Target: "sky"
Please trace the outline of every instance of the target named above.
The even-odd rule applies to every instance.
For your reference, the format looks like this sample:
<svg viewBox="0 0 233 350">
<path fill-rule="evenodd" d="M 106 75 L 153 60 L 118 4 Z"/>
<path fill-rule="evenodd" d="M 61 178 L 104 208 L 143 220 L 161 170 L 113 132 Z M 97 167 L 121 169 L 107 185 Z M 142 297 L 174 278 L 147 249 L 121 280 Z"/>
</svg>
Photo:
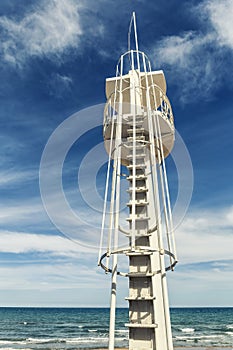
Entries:
<svg viewBox="0 0 233 350">
<path fill-rule="evenodd" d="M 192 198 L 185 216 L 181 218 L 176 226 L 175 233 L 179 262 L 174 272 L 168 274 L 170 306 L 233 306 L 233 199 L 233 163 L 233 117 L 233 69 L 233 2 L 229 0 L 162 1 L 128 0 L 29 0 L 25 1 L 1 0 L 0 5 L 0 65 L 1 75 L 0 98 L 0 273 L 0 306 L 108 306 L 110 297 L 110 275 L 106 275 L 97 265 L 107 155 L 104 150 L 102 136 L 103 107 L 105 102 L 105 79 L 115 75 L 116 64 L 121 54 L 127 50 L 127 35 L 132 12 L 136 11 L 138 31 L 139 48 L 149 56 L 154 70 L 163 69 L 167 82 L 167 94 L 172 104 L 178 140 L 183 140 L 190 156 L 194 176 Z M 180 188 L 187 194 L 192 190 L 192 171 L 187 172 L 185 160 L 181 157 L 180 168 L 184 178 Z M 177 196 L 177 178 L 172 161 L 168 159 L 171 195 L 174 204 Z M 128 295 L 126 279 L 119 279 L 118 290 L 118 306 L 127 306 L 123 299 Z M 63 192 L 59 186 L 62 178 Z"/>
</svg>

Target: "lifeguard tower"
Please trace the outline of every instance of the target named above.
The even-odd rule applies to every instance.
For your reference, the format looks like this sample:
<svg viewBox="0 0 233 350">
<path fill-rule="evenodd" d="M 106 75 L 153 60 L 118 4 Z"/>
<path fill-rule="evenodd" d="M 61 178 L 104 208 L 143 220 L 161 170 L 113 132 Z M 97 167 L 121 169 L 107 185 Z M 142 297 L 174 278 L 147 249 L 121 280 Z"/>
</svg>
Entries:
<svg viewBox="0 0 233 350">
<path fill-rule="evenodd" d="M 134 32 L 135 50 L 129 47 L 128 51 L 121 56 L 117 65 L 115 77 L 106 79 L 106 95 L 107 101 L 104 114 L 103 133 L 106 149 L 109 155 L 102 225 L 99 259 L 99 265 L 108 273 L 112 274 L 111 292 L 109 343 L 109 350 L 114 350 L 116 298 L 118 276 L 128 277 L 129 293 L 126 297 L 129 304 L 129 321 L 126 325 L 129 329 L 129 350 L 173 350 L 166 276 L 167 270 L 173 270 L 177 262 L 172 220 L 171 208 L 166 170 L 165 159 L 172 150 L 174 143 L 174 120 L 171 106 L 166 94 L 166 82 L 163 70 L 152 71 L 150 61 L 144 52 L 139 51 L 138 45 L 135 12 L 131 19 L 129 34 L 129 44 L 132 28 Z M 128 182 L 128 201 L 126 205 L 128 209 L 128 217 L 124 219 L 124 210 L 119 209 L 122 204 L 121 193 L 122 180 Z M 128 257 L 128 271 L 122 271 L 118 263 L 119 253 Z M 108 230 L 106 249 L 103 253 L 105 237 L 103 233 Z M 120 243 L 119 239 L 120 235 L 126 237 L 126 244 Z M 126 220 L 126 227 L 122 227 L 121 220 Z M 126 175 L 122 174 L 124 166 Z"/>
</svg>

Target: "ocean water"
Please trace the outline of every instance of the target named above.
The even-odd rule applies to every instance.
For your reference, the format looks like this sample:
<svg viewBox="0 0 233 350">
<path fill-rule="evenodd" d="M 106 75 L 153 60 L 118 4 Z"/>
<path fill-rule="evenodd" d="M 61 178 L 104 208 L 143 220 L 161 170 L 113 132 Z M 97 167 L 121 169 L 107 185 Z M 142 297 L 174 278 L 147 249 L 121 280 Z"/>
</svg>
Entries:
<svg viewBox="0 0 233 350">
<path fill-rule="evenodd" d="M 108 343 L 108 335 L 109 309 L 99 308 L 0 308 L 0 349 L 10 350 L 17 349 L 86 349 L 106 347 Z M 175 347 L 205 347 L 209 346 L 214 347 L 233 347 L 233 308 L 172 308 L 171 312 L 172 328 Z M 116 347 L 127 347 L 128 341 L 128 332 L 124 325 L 127 321 L 128 312 L 127 309 L 117 309 L 116 326 Z"/>
</svg>

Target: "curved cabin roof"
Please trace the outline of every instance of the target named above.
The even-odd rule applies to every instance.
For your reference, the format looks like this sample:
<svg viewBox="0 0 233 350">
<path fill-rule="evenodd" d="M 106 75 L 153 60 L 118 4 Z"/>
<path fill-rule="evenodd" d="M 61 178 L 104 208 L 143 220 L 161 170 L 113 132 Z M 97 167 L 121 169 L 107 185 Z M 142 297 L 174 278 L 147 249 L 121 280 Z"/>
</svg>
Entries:
<svg viewBox="0 0 233 350">
<path fill-rule="evenodd" d="M 158 85 L 163 91 L 165 95 L 166 93 L 166 82 L 164 74 L 162 70 L 157 70 L 159 71 L 155 71 L 147 73 L 149 86 L 153 84 Z M 117 83 L 117 90 L 119 86 L 121 78 L 120 76 L 116 77 L 106 78 L 106 84 L 105 88 L 106 98 L 108 99 L 110 96 L 115 90 L 115 83 Z M 123 90 L 130 86 L 130 76 L 131 75 L 127 74 L 122 76 L 123 82 L 122 88 Z M 139 72 L 140 76 L 141 84 L 142 87 L 146 87 L 145 74 L 145 72 Z"/>
</svg>

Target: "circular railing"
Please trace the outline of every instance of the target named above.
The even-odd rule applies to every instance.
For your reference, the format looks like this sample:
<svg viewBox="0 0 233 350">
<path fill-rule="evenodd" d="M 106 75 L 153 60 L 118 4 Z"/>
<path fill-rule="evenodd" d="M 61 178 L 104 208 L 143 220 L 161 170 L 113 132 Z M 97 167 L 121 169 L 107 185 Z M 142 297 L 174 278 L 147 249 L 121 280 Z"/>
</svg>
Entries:
<svg viewBox="0 0 233 350">
<path fill-rule="evenodd" d="M 146 87 L 136 87 L 137 91 L 141 96 L 141 105 L 136 107 L 140 107 L 143 111 L 145 117 L 145 114 L 149 109 L 152 116 L 154 112 L 159 112 L 162 118 L 169 124 L 172 129 L 174 129 L 174 119 L 171 105 L 169 99 L 163 91 L 158 85 L 153 84 L 149 86 L 149 94 L 146 102 Z M 133 105 L 124 99 L 124 95 L 126 92 L 130 93 L 131 85 L 121 91 L 117 89 L 110 95 L 106 103 L 104 111 L 104 119 L 103 123 L 104 129 L 104 134 L 107 127 L 111 124 L 113 120 L 116 120 L 120 110 L 124 114 L 130 114 L 130 110 Z"/>
</svg>

